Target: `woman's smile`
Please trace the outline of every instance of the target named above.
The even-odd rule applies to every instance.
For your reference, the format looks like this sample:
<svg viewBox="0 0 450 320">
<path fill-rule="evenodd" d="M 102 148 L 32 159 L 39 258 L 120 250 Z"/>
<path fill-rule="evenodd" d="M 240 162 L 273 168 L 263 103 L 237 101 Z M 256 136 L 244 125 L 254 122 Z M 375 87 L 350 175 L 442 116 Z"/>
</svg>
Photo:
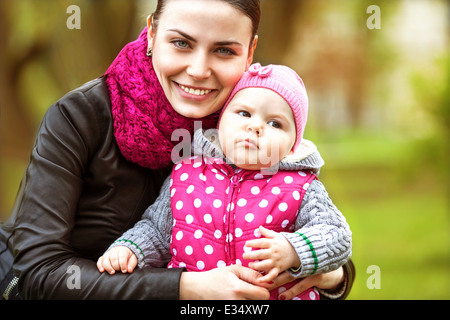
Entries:
<svg viewBox="0 0 450 320">
<path fill-rule="evenodd" d="M 191 86 L 178 83 L 174 81 L 175 85 L 180 89 L 179 92 L 181 97 L 187 99 L 197 99 L 195 100 L 202 99 L 206 99 L 210 97 L 212 93 L 217 91 L 217 90 L 204 87 Z"/>
<path fill-rule="evenodd" d="M 187 86 L 180 85 L 180 88 L 184 90 L 187 93 L 192 94 L 198 96 L 202 96 L 206 94 L 208 94 L 213 90 L 205 89 L 196 89 L 185 87 Z"/>
</svg>

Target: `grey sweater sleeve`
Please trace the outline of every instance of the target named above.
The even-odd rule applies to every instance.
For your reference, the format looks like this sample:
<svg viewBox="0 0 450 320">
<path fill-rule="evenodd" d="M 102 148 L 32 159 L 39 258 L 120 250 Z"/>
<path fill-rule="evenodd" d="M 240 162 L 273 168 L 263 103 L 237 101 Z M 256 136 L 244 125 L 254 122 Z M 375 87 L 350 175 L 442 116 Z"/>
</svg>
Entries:
<svg viewBox="0 0 450 320">
<path fill-rule="evenodd" d="M 351 245 L 352 243 L 351 232 L 345 218 L 332 202 L 323 184 L 319 180 L 314 180 L 310 185 L 303 199 L 297 218 L 295 225 L 296 232 L 283 234 L 295 249 L 300 259 L 301 265 L 301 269 L 296 273 L 289 271 L 296 277 L 303 277 L 318 273 L 325 273 L 337 269 L 348 261 L 351 256 Z"/>
<path fill-rule="evenodd" d="M 144 213 L 140 221 L 136 223 L 134 227 L 128 230 L 109 247 L 108 250 L 116 246 L 125 246 L 132 250 L 138 259 L 138 267 L 165 267 L 171 258 L 170 249 L 170 242 L 173 225 L 173 220 L 171 211 L 170 196 L 170 175 L 165 181 L 161 189 L 160 194 L 156 200 Z"/>
</svg>

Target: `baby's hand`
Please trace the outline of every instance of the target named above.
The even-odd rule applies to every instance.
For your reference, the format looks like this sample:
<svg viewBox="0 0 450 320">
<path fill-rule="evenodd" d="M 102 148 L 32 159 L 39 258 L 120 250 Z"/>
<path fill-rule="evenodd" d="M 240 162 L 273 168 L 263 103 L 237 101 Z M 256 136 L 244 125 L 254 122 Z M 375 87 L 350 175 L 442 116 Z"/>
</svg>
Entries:
<svg viewBox="0 0 450 320">
<path fill-rule="evenodd" d="M 124 246 L 117 246 L 109 250 L 102 256 L 98 259 L 97 264 L 98 270 L 101 272 L 107 271 L 109 274 L 113 274 L 117 271 L 122 271 L 122 273 L 132 273 L 137 264 L 137 258 L 133 252 L 128 248 Z"/>
<path fill-rule="evenodd" d="M 259 230 L 263 238 L 247 241 L 245 246 L 250 248 L 259 249 L 244 253 L 243 258 L 251 260 L 260 260 L 249 263 L 249 267 L 256 270 L 265 272 L 265 275 L 258 280 L 261 282 L 272 282 L 278 275 L 278 274 L 292 267 L 297 267 L 301 264 L 297 254 L 292 246 L 289 242 L 283 235 L 260 226 Z"/>
</svg>

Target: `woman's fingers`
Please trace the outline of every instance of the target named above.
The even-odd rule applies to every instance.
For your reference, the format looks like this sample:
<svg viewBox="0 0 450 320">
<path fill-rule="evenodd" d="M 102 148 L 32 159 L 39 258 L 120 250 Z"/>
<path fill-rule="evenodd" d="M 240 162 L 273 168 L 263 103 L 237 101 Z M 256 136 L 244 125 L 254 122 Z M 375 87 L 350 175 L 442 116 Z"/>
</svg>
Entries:
<svg viewBox="0 0 450 320">
<path fill-rule="evenodd" d="M 267 283 L 272 284 L 274 279 L 278 276 L 279 272 L 280 271 L 276 268 L 272 268 L 270 271 L 261 278 L 259 280 L 260 283 Z"/>
<path fill-rule="evenodd" d="M 268 289 L 273 289 L 277 287 L 279 287 L 296 279 L 288 272 L 286 271 L 281 273 L 271 282 L 273 282 L 272 286 Z"/>
<path fill-rule="evenodd" d="M 311 277 L 305 277 L 299 281 L 293 286 L 279 295 L 278 299 L 281 300 L 290 300 L 301 293 L 310 288 L 314 286 L 314 279 L 311 279 Z"/>
<path fill-rule="evenodd" d="M 238 265 L 234 265 L 223 268 L 218 268 L 203 272 L 183 272 L 180 281 L 180 299 L 208 299 L 213 300 L 236 299 L 244 299 L 265 300 L 269 298 L 269 291 L 258 283 L 258 279 L 261 278 L 261 274 L 254 270 Z"/>
<path fill-rule="evenodd" d="M 264 288 L 258 286 L 261 275 L 260 273 L 251 269 L 236 265 L 230 267 L 230 269 L 237 277 L 240 281 L 240 293 L 244 299 L 253 300 L 265 300 L 269 298 L 269 292 Z"/>
</svg>

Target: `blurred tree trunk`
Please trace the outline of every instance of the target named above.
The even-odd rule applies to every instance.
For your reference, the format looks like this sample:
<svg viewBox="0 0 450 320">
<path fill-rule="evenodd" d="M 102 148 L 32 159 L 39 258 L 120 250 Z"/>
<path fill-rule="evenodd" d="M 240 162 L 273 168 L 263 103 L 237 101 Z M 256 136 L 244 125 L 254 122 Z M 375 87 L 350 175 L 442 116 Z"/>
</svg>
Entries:
<svg viewBox="0 0 450 320">
<path fill-rule="evenodd" d="M 297 12 L 303 8 L 305 0 L 263 0 L 261 3 L 262 16 L 259 31 L 260 35 L 254 61 L 264 64 L 282 64 L 284 56 L 291 46 L 292 36 L 297 24 L 296 18 Z"/>
<path fill-rule="evenodd" d="M 14 194 L 21 179 L 12 175 L 10 171 L 11 164 L 25 169 L 39 124 L 46 109 L 66 93 L 84 83 L 103 74 L 124 45 L 137 37 L 146 19 L 136 27 L 137 9 L 137 1 L 98 0 L 94 1 L 81 0 L 70 3 L 61 1 L 7 0 L 0 0 L 0 217 L 0 221 L 4 219 L 13 205 L 9 195 Z M 66 22 L 71 14 L 67 12 L 67 6 L 73 4 L 79 6 L 81 14 L 81 29 L 67 29 Z"/>
<path fill-rule="evenodd" d="M 0 1 L 0 71 L 0 154 L 2 157 L 6 155 L 14 157 L 18 156 L 23 157 L 31 147 L 33 136 L 33 130 L 32 121 L 29 117 L 26 110 L 19 87 L 20 76 L 22 72 L 23 67 L 30 61 L 37 58 L 44 49 L 45 45 L 41 40 L 36 40 L 34 45 L 24 52 L 13 52 L 8 49 L 9 36 L 11 33 L 9 29 L 10 24 L 8 12 L 9 7 L 5 1 Z"/>
</svg>

